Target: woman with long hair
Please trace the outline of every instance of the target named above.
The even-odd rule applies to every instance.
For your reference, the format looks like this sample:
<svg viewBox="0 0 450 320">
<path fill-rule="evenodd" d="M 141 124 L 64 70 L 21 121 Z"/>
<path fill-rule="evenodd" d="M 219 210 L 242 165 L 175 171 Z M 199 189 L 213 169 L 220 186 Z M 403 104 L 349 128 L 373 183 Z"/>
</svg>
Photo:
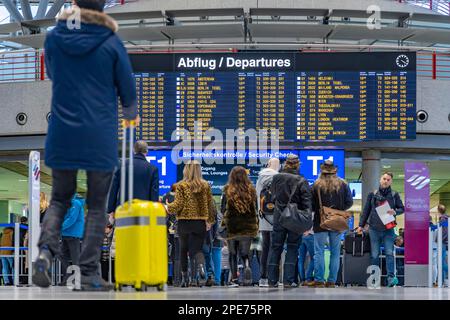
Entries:
<svg viewBox="0 0 450 320">
<path fill-rule="evenodd" d="M 223 191 L 221 210 L 223 214 L 223 223 L 227 229 L 227 239 L 229 250 L 230 263 L 232 278 L 230 286 L 239 286 L 238 275 L 238 258 L 239 256 L 244 264 L 244 285 L 251 285 L 252 281 L 252 274 L 249 259 L 249 254 L 252 241 L 258 232 L 258 224 L 256 191 L 249 178 L 246 169 L 240 166 L 236 166 L 231 171 L 228 182 Z"/>
<path fill-rule="evenodd" d="M 44 192 L 40 192 L 40 222 L 41 224 L 43 220 L 47 210 L 49 206 L 49 201 L 47 196 Z"/>
<path fill-rule="evenodd" d="M 199 161 L 191 160 L 185 166 L 183 172 L 183 178 L 176 186 L 175 200 L 167 205 L 167 209 L 170 214 L 175 214 L 178 222 L 177 231 L 179 236 L 180 246 L 180 259 L 182 275 L 181 283 L 181 287 L 187 287 L 191 284 L 188 275 L 188 251 L 191 262 L 194 261 L 195 268 L 197 275 L 197 285 L 202 287 L 206 283 L 205 260 L 202 251 L 203 242 L 207 232 L 215 221 L 214 211 L 212 209 L 214 205 L 210 186 L 202 177 L 201 167 Z"/>
<path fill-rule="evenodd" d="M 348 210 L 353 204 L 353 198 L 348 184 L 337 176 L 337 169 L 331 160 L 326 160 L 320 167 L 321 171 L 320 175 L 313 185 L 313 204 L 314 216 L 313 220 L 314 240 L 314 281 L 308 283 L 308 286 L 315 287 L 335 287 L 339 269 L 341 246 L 341 232 L 325 230 L 320 227 L 321 222 L 320 209 L 321 205 L 339 210 Z M 327 243 L 329 244 L 330 252 L 330 262 L 328 279 L 326 283 L 324 278 L 325 268 L 324 250 Z"/>
</svg>

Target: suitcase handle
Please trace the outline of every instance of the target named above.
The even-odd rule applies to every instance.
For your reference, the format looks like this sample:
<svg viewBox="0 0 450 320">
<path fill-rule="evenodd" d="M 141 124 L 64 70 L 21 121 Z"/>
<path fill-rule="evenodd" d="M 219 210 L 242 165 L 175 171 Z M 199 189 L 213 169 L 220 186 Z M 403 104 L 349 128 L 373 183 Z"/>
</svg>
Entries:
<svg viewBox="0 0 450 320">
<path fill-rule="evenodd" d="M 126 137 L 127 127 L 126 122 L 124 119 L 122 122 L 123 135 L 122 144 L 121 171 L 121 183 L 120 188 L 121 192 L 120 197 L 120 202 L 122 206 L 125 202 L 125 187 L 126 171 L 125 173 L 126 167 Z M 130 127 L 129 125 L 130 130 L 129 149 L 129 165 L 128 188 L 128 198 L 130 202 L 133 198 L 133 165 L 134 156 L 133 149 L 133 142 L 135 125 L 135 121 L 130 121 Z"/>
</svg>

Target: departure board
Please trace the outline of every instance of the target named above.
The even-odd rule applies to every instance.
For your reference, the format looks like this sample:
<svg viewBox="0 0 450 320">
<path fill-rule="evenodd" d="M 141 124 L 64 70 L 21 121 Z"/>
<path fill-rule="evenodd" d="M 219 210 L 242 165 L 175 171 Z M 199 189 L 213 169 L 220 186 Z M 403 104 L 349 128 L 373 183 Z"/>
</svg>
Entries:
<svg viewBox="0 0 450 320">
<path fill-rule="evenodd" d="M 282 141 L 355 141 L 378 140 L 410 140 L 416 137 L 416 53 L 381 52 L 365 53 L 309 53 L 287 52 L 261 52 L 249 51 L 233 53 L 213 53 L 131 54 L 130 57 L 135 74 L 139 113 L 142 121 L 136 133 L 138 138 L 148 141 L 179 141 L 187 129 L 192 138 L 199 139 L 212 127 L 222 133 L 223 139 L 229 139 L 228 131 L 233 131 L 238 135 L 243 135 L 250 130 L 270 132 L 277 128 L 277 138 Z"/>
</svg>

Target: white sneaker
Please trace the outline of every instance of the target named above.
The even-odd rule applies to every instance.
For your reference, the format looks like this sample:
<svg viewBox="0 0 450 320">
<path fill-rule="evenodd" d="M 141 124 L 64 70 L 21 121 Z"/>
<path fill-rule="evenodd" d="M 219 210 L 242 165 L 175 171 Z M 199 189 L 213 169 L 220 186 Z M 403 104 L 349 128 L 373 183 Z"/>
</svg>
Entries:
<svg viewBox="0 0 450 320">
<path fill-rule="evenodd" d="M 259 287 L 269 287 L 268 281 L 267 277 L 266 279 L 261 278 L 259 281 Z"/>
<path fill-rule="evenodd" d="M 443 283 L 444 288 L 445 287 L 448 287 L 448 279 L 445 279 Z"/>
</svg>

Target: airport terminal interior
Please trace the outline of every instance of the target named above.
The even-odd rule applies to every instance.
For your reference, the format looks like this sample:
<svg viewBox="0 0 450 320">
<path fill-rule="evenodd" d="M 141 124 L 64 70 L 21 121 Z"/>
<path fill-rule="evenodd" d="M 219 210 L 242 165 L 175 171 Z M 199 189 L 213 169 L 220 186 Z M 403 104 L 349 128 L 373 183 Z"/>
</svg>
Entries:
<svg viewBox="0 0 450 320">
<path fill-rule="evenodd" d="M 396 216 L 394 256 L 396 283 L 390 287 L 384 248 L 380 258 L 380 283 L 371 291 L 371 281 L 350 281 L 352 269 L 345 265 L 346 248 L 340 252 L 338 275 L 331 288 L 307 287 L 301 278 L 296 288 L 261 286 L 261 243 L 251 247 L 250 263 L 253 277 L 249 286 L 234 286 L 220 278 L 222 243 L 214 242 L 209 251 L 215 274 L 212 286 L 181 288 L 172 255 L 164 268 L 168 275 L 161 287 L 138 291 L 131 287 L 108 292 L 74 292 L 61 283 L 61 262 L 55 257 L 51 267 L 51 288 L 45 289 L 32 285 L 30 268 L 36 260 L 40 223 L 39 199 L 45 196 L 50 200 L 53 186 L 52 169 L 45 163 L 47 130 L 52 118 L 52 82 L 49 78 L 45 42 L 62 12 L 72 7 L 72 0 L 1 0 L 0 7 L 0 220 L 1 242 L 0 299 L 197 300 L 342 300 L 449 300 L 447 240 L 447 223 L 442 220 L 450 209 L 450 0 L 106 0 L 104 10 L 119 26 L 117 33 L 128 53 L 134 77 L 139 121 L 134 138 L 148 143 L 146 158 L 159 171 L 159 200 L 170 192 L 171 186 L 183 179 L 183 166 L 173 163 L 173 154 L 181 160 L 194 157 L 174 151 L 182 137 L 181 130 L 187 130 L 195 138 L 214 127 L 228 142 L 228 129 L 261 132 L 267 130 L 276 135 L 277 144 L 256 151 L 258 164 L 251 164 L 252 143 L 244 144 L 242 164 L 254 186 L 269 157 L 278 157 L 282 163 L 293 154 L 301 162 L 299 171 L 311 185 L 318 177 L 325 159 L 332 160 L 339 177 L 347 181 L 353 199 L 346 235 L 357 228 L 369 194 L 377 190 L 384 172 L 392 174 L 392 187 L 405 205 L 404 214 Z M 209 141 L 200 143 L 202 176 L 210 185 L 216 206 L 220 212 L 222 193 L 238 155 L 207 155 Z M 111 255 L 111 242 L 106 242 L 102 248 L 102 276 L 108 284 L 114 282 L 114 259 Z M 78 173 L 76 193 L 81 197 L 87 198 L 87 172 L 82 170 Z M 119 124 L 126 115 L 120 106 L 116 120 L 119 150 L 123 136 Z M 329 275 L 330 250 L 327 242 L 325 253 L 325 275 Z M 307 265 L 315 259 L 308 253 L 301 261 Z M 244 278 L 244 267 L 240 260 L 238 274 Z M 12 227 L 15 239 L 4 240 Z M 359 263 L 353 251 L 352 264 L 357 268 Z M 70 142 L 76 137 L 64 137 Z"/>
</svg>

